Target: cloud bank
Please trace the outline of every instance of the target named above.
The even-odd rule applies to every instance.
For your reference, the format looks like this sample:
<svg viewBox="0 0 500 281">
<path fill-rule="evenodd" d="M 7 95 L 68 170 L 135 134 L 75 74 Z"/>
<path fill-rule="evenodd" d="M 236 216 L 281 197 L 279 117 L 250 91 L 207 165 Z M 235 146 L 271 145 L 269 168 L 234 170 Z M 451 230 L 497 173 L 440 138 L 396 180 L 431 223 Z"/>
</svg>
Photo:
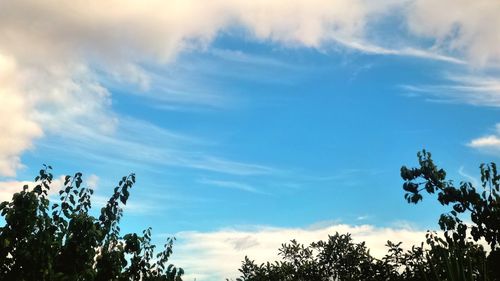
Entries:
<svg viewBox="0 0 500 281">
<path fill-rule="evenodd" d="M 351 233 L 355 243 L 365 241 L 372 255 L 379 258 L 383 257 L 387 252 L 385 245 L 388 239 L 394 242 L 403 242 L 402 248 L 408 249 L 421 242 L 425 239 L 425 231 L 408 228 L 384 228 L 367 225 L 356 226 L 343 224 L 329 224 L 321 227 L 309 228 L 286 228 L 264 227 L 253 227 L 245 229 L 224 229 L 212 232 L 185 232 L 177 233 L 178 243 L 174 246 L 173 263 L 181 266 L 187 271 L 186 280 L 222 280 L 233 278 L 239 277 L 237 269 L 241 266 L 241 262 L 246 255 L 258 263 L 279 260 L 278 251 L 282 243 L 286 243 L 295 238 L 300 243 L 307 245 L 320 240 L 326 240 L 329 234 L 342 233 Z"/>
</svg>

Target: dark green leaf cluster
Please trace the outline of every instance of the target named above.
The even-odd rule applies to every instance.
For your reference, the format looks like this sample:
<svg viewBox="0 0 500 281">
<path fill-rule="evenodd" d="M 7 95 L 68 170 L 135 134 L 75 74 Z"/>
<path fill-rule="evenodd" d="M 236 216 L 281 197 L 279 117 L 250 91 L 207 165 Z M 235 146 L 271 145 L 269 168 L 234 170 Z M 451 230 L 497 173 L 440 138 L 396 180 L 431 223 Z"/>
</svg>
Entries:
<svg viewBox="0 0 500 281">
<path fill-rule="evenodd" d="M 50 166 L 44 166 L 35 179 L 36 186 L 30 190 L 26 185 L 21 192 L 14 194 L 12 201 L 0 203 L 0 212 L 6 224 L 0 228 L 0 280 L 7 280 L 88 281 L 129 280 L 158 281 L 180 281 L 184 271 L 171 265 L 166 266 L 168 259 L 172 253 L 173 239 L 169 239 L 161 252 L 154 255 L 155 246 L 151 244 L 151 229 L 147 229 L 140 235 L 133 233 L 121 236 L 119 223 L 123 213 L 122 206 L 126 204 L 135 181 L 134 173 L 122 178 L 114 190 L 113 194 L 101 210 L 99 218 L 90 216 L 92 189 L 84 187 L 81 173 L 65 177 L 64 185 L 58 193 L 59 199 L 57 203 L 51 204 L 49 194 L 50 186 L 53 180 Z"/>
<path fill-rule="evenodd" d="M 437 198 L 440 203 L 445 206 L 451 206 L 451 210 L 447 213 L 442 214 L 439 223 L 448 240 L 457 243 L 465 243 L 467 236 L 467 230 L 470 230 L 471 237 L 476 241 L 483 239 L 491 246 L 492 250 L 498 250 L 500 239 L 500 176 L 497 172 L 496 164 L 494 163 L 480 165 L 481 175 L 481 187 L 475 187 L 469 182 L 462 182 L 457 186 L 451 181 L 446 180 L 446 174 L 443 169 L 438 169 L 431 158 L 431 153 L 424 151 L 418 153 L 419 163 L 420 167 L 414 168 L 408 168 L 404 166 L 401 169 L 401 176 L 405 181 L 403 188 L 406 192 L 405 197 L 408 201 L 415 204 L 423 199 L 422 192 L 424 191 L 430 194 L 437 193 Z M 460 214 L 468 213 L 473 225 L 468 225 L 460 219 Z"/>
</svg>

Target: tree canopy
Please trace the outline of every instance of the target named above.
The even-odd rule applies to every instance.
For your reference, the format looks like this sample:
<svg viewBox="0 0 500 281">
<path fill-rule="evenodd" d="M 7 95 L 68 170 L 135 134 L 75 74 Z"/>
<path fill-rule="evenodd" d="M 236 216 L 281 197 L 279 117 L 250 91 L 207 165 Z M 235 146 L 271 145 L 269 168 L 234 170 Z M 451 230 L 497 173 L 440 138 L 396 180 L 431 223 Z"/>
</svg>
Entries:
<svg viewBox="0 0 500 281">
<path fill-rule="evenodd" d="M 500 249 L 500 176 L 497 172 L 496 163 L 480 164 L 481 187 L 475 187 L 471 182 L 461 182 L 458 186 L 452 181 L 446 179 L 446 172 L 435 165 L 431 157 L 431 153 L 424 151 L 418 153 L 418 159 L 420 167 L 413 168 L 401 167 L 401 176 L 405 182 L 402 187 L 406 192 L 405 197 L 409 203 L 416 204 L 423 199 L 422 192 L 432 194 L 437 193 L 437 200 L 444 206 L 451 206 L 451 210 L 447 213 L 442 214 L 439 220 L 439 225 L 448 241 L 463 244 L 468 236 L 468 229 L 475 242 L 482 238 L 488 243 L 492 250 L 496 251 Z M 461 219 L 460 214 L 468 214 L 472 223 L 466 223 Z"/>
<path fill-rule="evenodd" d="M 135 181 L 135 175 L 131 174 L 122 178 L 97 218 L 89 214 L 92 205 L 91 200 L 93 189 L 84 186 L 81 173 L 65 177 L 64 184 L 58 194 L 58 200 L 49 195 L 53 178 L 50 166 L 43 166 L 35 180 L 35 186 L 31 189 L 27 186 L 13 196 L 12 201 L 0 203 L 0 212 L 6 223 L 0 229 L 0 280 L 40 281 L 99 281 L 118 280 L 173 281 L 181 280 L 183 270 L 167 263 L 172 251 L 173 239 L 168 239 L 162 251 L 155 255 L 155 245 L 151 244 L 151 228 L 144 230 L 142 234 L 132 233 L 121 235 L 119 224 L 123 214 L 122 206 L 126 204 Z"/>
</svg>

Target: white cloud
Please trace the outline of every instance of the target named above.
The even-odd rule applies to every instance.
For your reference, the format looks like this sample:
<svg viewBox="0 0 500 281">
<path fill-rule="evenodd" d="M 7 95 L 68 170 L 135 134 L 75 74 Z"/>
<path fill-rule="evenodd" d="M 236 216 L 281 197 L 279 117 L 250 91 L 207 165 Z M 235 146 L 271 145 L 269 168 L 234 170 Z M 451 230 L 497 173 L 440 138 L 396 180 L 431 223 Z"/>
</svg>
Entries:
<svg viewBox="0 0 500 281">
<path fill-rule="evenodd" d="M 500 137 L 499 137 L 495 135 L 492 135 L 488 136 L 482 137 L 472 140 L 469 144 L 469 146 L 476 148 L 500 148 Z"/>
<path fill-rule="evenodd" d="M 17 71 L 17 66 L 12 58 L 4 56 L 0 53 L 0 104 L 2 108 L 0 111 L 0 130 L 1 134 L 0 141 L 0 175 L 9 176 L 14 176 L 17 169 L 22 167 L 20 156 L 24 151 L 33 147 L 32 142 L 37 138 L 42 137 L 42 130 L 38 124 L 34 122 L 30 115 L 30 102 L 22 97 L 20 93 L 23 90 L 19 89 L 22 78 Z"/>
<path fill-rule="evenodd" d="M 465 53 L 469 60 L 478 65 L 486 65 L 493 62 L 500 63 L 500 34 L 497 29 L 500 25 L 500 2 L 493 0 L 478 0 L 474 1 L 462 0 L 444 0 L 440 1 L 426 0 L 416 0 L 411 2 L 407 9 L 408 19 L 408 24 L 410 31 L 419 36 L 425 36 L 435 41 L 434 48 L 446 52 Z"/>
<path fill-rule="evenodd" d="M 11 201 L 13 194 L 22 191 L 23 186 L 27 185 L 29 189 L 33 188 L 35 185 L 35 181 L 23 181 L 14 180 L 10 181 L 0 181 L 0 202 L 7 201 Z M 55 177 L 52 181 L 50 185 L 49 196 L 53 195 L 57 195 L 58 193 L 64 185 L 65 177 L 64 175 L 60 175 L 59 177 Z M 82 180 L 84 180 L 84 185 L 94 189 L 96 188 L 99 180 L 99 176 L 92 174 Z"/>
<path fill-rule="evenodd" d="M 155 211 L 162 210 L 164 211 L 166 207 L 163 205 L 156 204 L 156 202 L 150 200 L 132 199 L 123 207 L 126 213 L 139 214 L 146 214 Z M 10 201 L 15 193 L 22 191 L 23 186 L 27 185 L 29 190 L 35 186 L 35 182 L 31 181 L 18 181 L 14 180 L 12 181 L 0 181 L 0 202 L 6 201 Z M 56 201 L 59 195 L 58 193 L 64 185 L 65 176 L 61 175 L 61 176 L 54 178 L 50 185 L 50 189 L 48 193 L 51 198 Z M 92 174 L 83 178 L 83 184 L 85 187 L 89 187 L 95 190 L 98 186 L 99 178 L 96 174 Z M 101 207 L 105 206 L 109 198 L 101 195 L 93 195 L 92 199 L 93 209 L 98 211 Z"/>
<path fill-rule="evenodd" d="M 79 134 L 79 130 L 90 130 L 97 134 L 112 134 L 119 120 L 111 110 L 111 94 L 102 84 L 103 79 L 109 78 L 121 85 L 136 84 L 142 92 L 153 89 L 160 92 L 167 103 L 181 102 L 217 106 L 220 102 L 215 95 L 200 92 L 199 99 L 183 91 L 171 93 L 161 85 L 155 88 L 155 78 L 141 66 L 170 63 L 180 51 L 206 49 L 218 34 L 226 32 L 242 32 L 253 39 L 270 41 L 289 47 L 310 47 L 319 49 L 338 44 L 367 53 L 413 56 L 462 63 L 461 59 L 445 55 L 450 52 L 460 58 L 460 52 L 468 54 L 469 59 L 482 65 L 500 58 L 498 47 L 500 40 L 495 27 L 499 26 L 498 3 L 492 1 L 456 2 L 449 0 L 438 3 L 424 0 L 401 1 L 389 0 L 376 2 L 365 0 L 258 0 L 214 1 L 186 0 L 152 1 L 117 0 L 92 2 L 77 0 L 68 2 L 53 0 L 44 1 L 20 0 L 0 2 L 0 49 L 2 77 L 0 83 L 2 104 L 11 104 L 10 109 L 2 111 L 2 119 L 8 115 L 9 124 L 2 124 L 9 129 L 1 132 L 5 136 L 0 147 L 0 175 L 12 177 L 21 166 L 20 155 L 33 146 L 33 141 L 45 133 L 58 135 Z M 404 42 L 396 46 L 378 46 L 376 42 L 372 27 L 391 13 L 400 14 L 407 11 L 410 32 L 437 40 L 435 49 L 427 50 L 412 47 L 412 42 Z M 444 55 L 435 50 L 443 51 Z"/>
<path fill-rule="evenodd" d="M 33 182 L 27 181 L 0 181 L 0 202 L 9 201 L 12 199 L 13 194 L 22 191 L 23 186 L 28 185 L 28 186 L 33 184 Z"/>
<path fill-rule="evenodd" d="M 258 39 L 274 41 L 287 44 L 318 47 L 326 40 L 338 37 L 351 38 L 363 35 L 364 28 L 370 16 L 384 11 L 391 2 L 385 1 L 373 5 L 368 1 L 357 0 L 351 1 L 346 0 L 248 1 L 212 1 L 208 3 L 197 0 L 177 1 L 125 1 L 89 2 L 81 0 L 66 2 L 51 0 L 42 2 L 30 0 L 5 2 L 0 12 L 2 48 L 19 58 L 24 58 L 28 62 L 39 60 L 45 62 L 47 58 L 54 61 L 63 58 L 85 57 L 93 62 L 112 66 L 118 62 L 133 62 L 153 60 L 168 61 L 180 51 L 189 48 L 206 46 L 218 33 L 236 26 L 242 26 Z M 33 42 L 38 47 L 33 49 Z"/>
<path fill-rule="evenodd" d="M 286 228 L 264 227 L 253 227 L 245 229 L 230 228 L 212 232 L 183 232 L 175 234 L 178 242 L 174 247 L 174 252 L 172 262 L 186 269 L 186 280 L 225 280 L 225 278 L 234 278 L 238 276 L 238 269 L 246 255 L 260 263 L 279 259 L 277 253 L 282 243 L 286 243 L 293 239 L 304 244 L 327 239 L 329 234 L 340 233 L 351 233 L 355 242 L 365 241 L 371 253 L 376 257 L 383 257 L 387 252 L 385 245 L 388 239 L 395 242 L 403 242 L 403 247 L 407 249 L 425 240 L 425 231 L 408 228 L 381 228 L 368 225 L 355 226 L 342 224 L 330 224 L 326 226 L 311 228 Z"/>
<path fill-rule="evenodd" d="M 117 121 L 109 109 L 111 100 L 108 91 L 97 83 L 90 71 L 85 65 L 55 62 L 49 62 L 42 68 L 24 65 L 16 57 L 6 56 L 0 46 L 0 101 L 3 108 L 0 114 L 1 118 L 0 125 L 2 136 L 0 143 L 0 176 L 15 176 L 16 170 L 22 167 L 20 160 L 20 155 L 27 150 L 33 148 L 33 142 L 45 134 L 69 135 L 73 134 L 78 135 L 83 128 L 90 129 L 100 133 L 111 133 Z"/>
<path fill-rule="evenodd" d="M 477 150 L 496 155 L 500 155 L 500 123 L 497 123 L 493 131 L 493 134 L 487 135 L 473 139 L 467 145 Z"/>
</svg>

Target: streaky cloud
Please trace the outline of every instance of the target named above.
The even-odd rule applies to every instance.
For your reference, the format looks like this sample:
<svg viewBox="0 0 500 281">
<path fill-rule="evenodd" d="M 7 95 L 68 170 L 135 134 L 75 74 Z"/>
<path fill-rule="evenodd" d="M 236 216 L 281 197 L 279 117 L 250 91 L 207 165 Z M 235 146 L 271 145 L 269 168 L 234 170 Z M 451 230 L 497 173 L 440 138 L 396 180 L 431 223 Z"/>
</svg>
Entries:
<svg viewBox="0 0 500 281">
<path fill-rule="evenodd" d="M 197 181 L 202 184 L 220 187 L 225 188 L 234 189 L 252 193 L 262 194 L 266 194 L 250 185 L 244 183 L 232 181 L 208 179 L 204 178 Z"/>
<path fill-rule="evenodd" d="M 50 137 L 49 141 L 41 141 L 39 145 L 48 149 L 63 151 L 67 154 L 77 154 L 81 158 L 90 158 L 102 163 L 111 163 L 132 167 L 141 166 L 148 169 L 159 169 L 166 166 L 202 170 L 225 174 L 240 175 L 267 175 L 281 172 L 278 169 L 263 165 L 236 161 L 217 156 L 217 152 L 209 153 L 207 147 L 214 147 L 213 143 L 207 142 L 202 139 L 174 132 L 157 126 L 147 122 L 128 117 L 121 117 L 116 132 L 107 135 L 82 128 L 75 130 L 75 133 L 57 137 Z"/>
<path fill-rule="evenodd" d="M 442 76 L 446 82 L 438 84 L 410 85 L 402 85 L 401 88 L 412 95 L 420 95 L 432 101 L 442 102 L 470 104 L 475 106 L 494 107 L 500 107 L 500 80 L 494 76 L 476 74 L 466 75 L 460 74 L 456 75 L 450 74 L 446 74 Z"/>
</svg>

